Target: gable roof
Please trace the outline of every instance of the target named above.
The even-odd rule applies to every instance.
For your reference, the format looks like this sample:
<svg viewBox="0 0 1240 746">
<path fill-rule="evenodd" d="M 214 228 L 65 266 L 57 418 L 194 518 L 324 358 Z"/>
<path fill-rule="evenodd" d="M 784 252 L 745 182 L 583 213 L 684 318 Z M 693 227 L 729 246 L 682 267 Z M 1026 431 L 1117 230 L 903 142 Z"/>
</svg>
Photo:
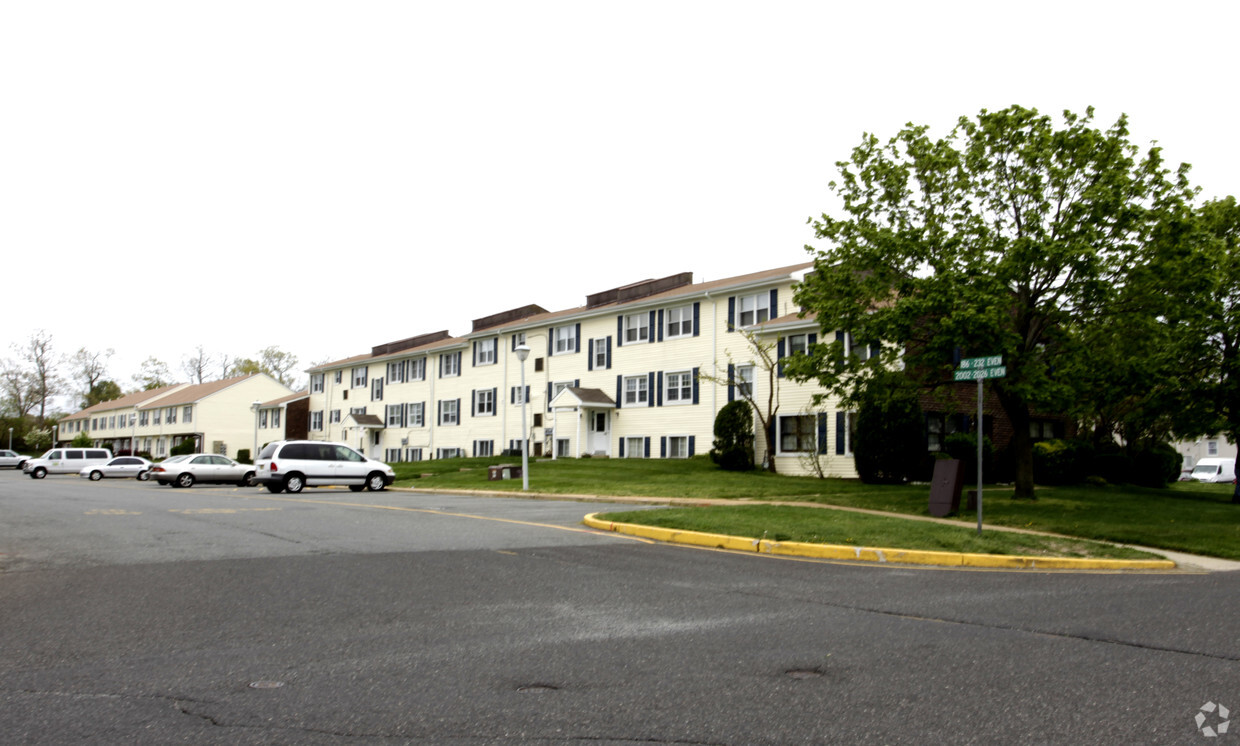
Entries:
<svg viewBox="0 0 1240 746">
<path fill-rule="evenodd" d="M 131 408 L 169 394 L 188 385 L 181 383 L 161 387 L 149 390 L 130 393 L 116 399 L 98 403 L 61 419 L 60 422 L 79 419 L 85 419 L 92 415 L 100 412 Z"/>
<path fill-rule="evenodd" d="M 187 385 L 156 401 L 140 407 L 140 409 L 148 409 L 194 403 L 252 378 L 260 376 L 271 377 L 263 373 L 257 373 L 193 385 Z"/>
</svg>

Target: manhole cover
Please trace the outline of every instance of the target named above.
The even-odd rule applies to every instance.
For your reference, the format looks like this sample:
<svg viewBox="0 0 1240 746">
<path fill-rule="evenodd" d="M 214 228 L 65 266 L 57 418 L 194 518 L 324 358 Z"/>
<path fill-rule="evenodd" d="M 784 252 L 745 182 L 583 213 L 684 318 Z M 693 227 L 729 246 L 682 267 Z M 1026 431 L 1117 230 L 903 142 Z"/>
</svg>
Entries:
<svg viewBox="0 0 1240 746">
<path fill-rule="evenodd" d="M 558 687 L 546 684 L 535 684 L 531 685 L 521 686 L 517 688 L 517 692 L 528 693 L 542 693 L 546 692 L 557 691 Z"/>
<path fill-rule="evenodd" d="M 255 689 L 273 689 L 283 687 L 285 682 L 269 680 L 262 680 L 249 683 L 249 687 Z"/>
<path fill-rule="evenodd" d="M 821 671 L 814 669 L 794 669 L 786 671 L 786 675 L 793 679 L 800 680 L 819 678 L 824 675 Z"/>
</svg>

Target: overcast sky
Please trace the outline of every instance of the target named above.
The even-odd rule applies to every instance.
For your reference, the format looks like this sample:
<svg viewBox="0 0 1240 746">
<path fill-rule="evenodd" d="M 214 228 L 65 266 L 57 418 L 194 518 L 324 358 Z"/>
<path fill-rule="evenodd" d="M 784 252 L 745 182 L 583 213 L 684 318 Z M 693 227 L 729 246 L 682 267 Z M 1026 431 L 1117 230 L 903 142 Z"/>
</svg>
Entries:
<svg viewBox="0 0 1240 746">
<path fill-rule="evenodd" d="M 1170 163 L 1188 162 L 1204 198 L 1240 193 L 1234 34 L 1240 20 L 1237 3 L 966 2 L 336 2 L 37 1 L 0 4 L 0 241 L 3 263 L 0 357 L 43 328 L 59 351 L 114 349 L 108 371 L 125 389 L 147 356 L 161 358 L 182 381 L 181 363 L 200 343 L 209 353 L 248 358 L 274 344 L 308 365 L 367 352 L 373 345 L 441 329 L 464 335 L 473 319 L 534 302 L 552 311 L 582 305 L 587 293 L 689 270 L 699 282 L 805 261 L 809 216 L 836 209 L 826 185 L 865 131 L 886 139 L 912 120 L 945 135 L 957 117 L 1018 104 L 1051 113 L 1096 106 L 1100 128 L 1127 112 L 1136 144 L 1157 139 Z"/>
</svg>

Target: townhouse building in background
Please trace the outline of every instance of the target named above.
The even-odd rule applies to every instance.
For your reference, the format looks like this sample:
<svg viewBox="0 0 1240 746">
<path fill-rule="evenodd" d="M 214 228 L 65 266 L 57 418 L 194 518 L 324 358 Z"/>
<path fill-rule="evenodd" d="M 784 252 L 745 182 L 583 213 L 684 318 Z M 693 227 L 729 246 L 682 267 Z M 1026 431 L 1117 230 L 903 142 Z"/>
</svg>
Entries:
<svg viewBox="0 0 1240 746">
<path fill-rule="evenodd" d="M 119 399 L 97 404 L 60 419 L 55 443 L 66 443 L 85 432 L 97 446 L 109 447 L 115 452 L 146 452 L 157 460 L 167 456 L 171 448 L 188 439 L 194 439 L 198 451 L 222 454 L 235 458 L 240 450 L 253 449 L 261 407 L 266 404 L 267 411 L 282 412 L 296 392 L 262 373 L 197 384 L 177 384 L 127 395 Z M 270 440 L 282 439 L 285 433 L 281 430 L 278 437 L 266 437 Z"/>
<path fill-rule="evenodd" d="M 686 458 L 710 451 L 716 413 L 739 395 L 737 387 L 750 387 L 761 403 L 774 386 L 778 400 L 773 452 L 780 472 L 855 477 L 849 440 L 850 415 L 829 399 L 814 408 L 811 401 L 818 387 L 784 380 L 778 369 L 769 377 L 749 337 L 769 345 L 781 357 L 807 349 L 820 333 L 812 318 L 802 318 L 793 300 L 793 287 L 813 266 L 808 262 L 715 281 L 694 283 L 690 272 L 590 294 L 582 307 L 554 312 L 533 304 L 476 319 L 467 335 L 433 332 L 374 347 L 369 353 L 310 368 L 308 437 L 349 443 L 371 457 L 389 462 L 519 453 L 523 430 L 521 404 L 527 403 L 526 435 L 532 457 Z M 520 344 L 530 348 L 522 382 L 522 365 L 515 352 Z M 764 436 L 758 426 L 758 459 L 765 451 Z"/>
</svg>

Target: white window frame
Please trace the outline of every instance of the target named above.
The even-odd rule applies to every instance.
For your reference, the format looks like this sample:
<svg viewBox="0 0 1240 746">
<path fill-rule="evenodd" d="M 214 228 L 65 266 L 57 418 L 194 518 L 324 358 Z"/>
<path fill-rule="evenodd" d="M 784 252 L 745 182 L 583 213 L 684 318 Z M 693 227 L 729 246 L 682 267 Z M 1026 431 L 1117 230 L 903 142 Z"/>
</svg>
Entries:
<svg viewBox="0 0 1240 746">
<path fill-rule="evenodd" d="M 360 367 L 354 367 L 351 371 L 352 388 L 366 388 L 368 379 L 368 366 L 362 366 Z"/>
<path fill-rule="evenodd" d="M 319 410 L 310 413 L 310 417 L 309 430 L 317 432 L 323 430 L 323 412 Z"/>
<path fill-rule="evenodd" d="M 474 416 L 479 417 L 488 417 L 496 415 L 495 391 L 492 389 L 480 389 L 474 391 Z"/>
<path fill-rule="evenodd" d="M 689 458 L 688 435 L 672 435 L 667 437 L 667 458 L 672 459 L 685 459 Z M 679 453 L 675 453 L 678 449 Z"/>
<path fill-rule="evenodd" d="M 624 315 L 624 336 L 623 345 L 648 343 L 650 339 L 649 312 L 643 312 Z"/>
<path fill-rule="evenodd" d="M 407 412 L 407 427 L 424 427 L 425 423 L 424 402 L 413 402 L 406 404 Z"/>
<path fill-rule="evenodd" d="M 371 379 L 371 401 L 383 401 L 384 378 L 380 377 Z"/>
<path fill-rule="evenodd" d="M 624 390 L 623 394 L 624 398 L 623 406 L 644 406 L 649 404 L 648 376 L 644 375 L 637 376 L 628 376 L 624 378 Z"/>
<path fill-rule="evenodd" d="M 576 352 L 576 326 L 572 324 L 563 326 L 555 327 L 554 336 L 554 348 L 553 355 L 557 355 L 568 354 Z"/>
<path fill-rule="evenodd" d="M 794 335 L 789 335 L 786 339 L 785 351 L 787 356 L 791 356 L 795 354 L 808 354 L 808 334 L 796 334 Z"/>
<path fill-rule="evenodd" d="M 737 297 L 737 326 L 746 327 L 767 321 L 771 318 L 770 291 L 763 291 L 758 293 Z M 746 314 L 750 314 L 750 319 L 746 321 Z"/>
<path fill-rule="evenodd" d="M 494 440 L 478 440 L 475 445 L 476 449 L 475 457 L 490 457 L 494 455 Z"/>
<path fill-rule="evenodd" d="M 339 424 L 341 421 L 341 409 L 333 409 L 330 413 L 329 422 L 332 424 Z"/>
<path fill-rule="evenodd" d="M 387 363 L 386 378 L 388 382 L 393 384 L 405 382 L 406 370 L 406 365 L 405 361 L 400 361 L 396 362 L 391 362 Z"/>
<path fill-rule="evenodd" d="M 609 368 L 607 338 L 593 339 L 594 352 L 593 350 L 594 357 L 593 366 L 595 370 L 601 370 Z"/>
<path fill-rule="evenodd" d="M 625 437 L 625 458 L 641 459 L 645 459 L 645 441 L 644 437 Z"/>
<path fill-rule="evenodd" d="M 778 434 L 777 438 L 779 454 L 794 454 L 815 453 L 818 447 L 817 440 L 817 418 L 815 414 L 803 414 L 783 415 L 778 416 Z M 800 432 L 800 428 L 797 428 L 798 432 L 791 434 L 796 440 L 792 449 L 785 446 L 785 424 L 789 421 L 808 421 L 809 433 Z"/>
<path fill-rule="evenodd" d="M 1214 457 L 1218 456 L 1219 452 L 1219 445 L 1217 440 L 1212 439 L 1207 441 L 1207 456 Z"/>
<path fill-rule="evenodd" d="M 498 339 L 493 337 L 487 339 L 477 340 L 476 345 L 474 366 L 495 365 L 497 361 L 497 347 Z"/>
<path fill-rule="evenodd" d="M 310 393 L 323 393 L 325 386 L 325 375 L 320 373 L 310 375 Z"/>
<path fill-rule="evenodd" d="M 407 380 L 411 382 L 414 381 L 424 381 L 426 377 L 426 357 L 413 358 L 408 360 L 408 373 Z"/>
<path fill-rule="evenodd" d="M 675 406 L 687 404 L 692 404 L 693 372 L 686 369 L 686 371 L 669 371 L 664 374 L 664 405 Z M 673 385 L 674 380 L 679 383 Z"/>
<path fill-rule="evenodd" d="M 441 377 L 456 377 L 460 375 L 457 352 L 451 352 L 449 353 L 444 353 L 440 355 L 440 373 Z"/>
<path fill-rule="evenodd" d="M 460 416 L 456 399 L 440 400 L 439 413 L 439 425 L 444 426 L 455 426 L 460 424 Z"/>
<path fill-rule="evenodd" d="M 668 308 L 665 314 L 666 321 L 665 338 L 670 339 L 693 336 L 693 305 Z"/>
<path fill-rule="evenodd" d="M 338 385 L 342 383 L 342 378 L 343 370 L 336 370 L 334 377 L 334 383 Z"/>
<path fill-rule="evenodd" d="M 385 425 L 390 428 L 403 427 L 402 423 L 405 405 L 403 404 L 385 405 Z"/>
<path fill-rule="evenodd" d="M 754 364 L 738 365 L 735 370 L 735 381 L 738 395 L 745 399 L 747 393 L 749 398 L 753 398 L 754 394 L 754 390 L 756 367 Z"/>
<path fill-rule="evenodd" d="M 191 424 L 193 420 L 193 405 L 185 405 L 182 409 L 182 422 L 186 424 Z"/>
</svg>

